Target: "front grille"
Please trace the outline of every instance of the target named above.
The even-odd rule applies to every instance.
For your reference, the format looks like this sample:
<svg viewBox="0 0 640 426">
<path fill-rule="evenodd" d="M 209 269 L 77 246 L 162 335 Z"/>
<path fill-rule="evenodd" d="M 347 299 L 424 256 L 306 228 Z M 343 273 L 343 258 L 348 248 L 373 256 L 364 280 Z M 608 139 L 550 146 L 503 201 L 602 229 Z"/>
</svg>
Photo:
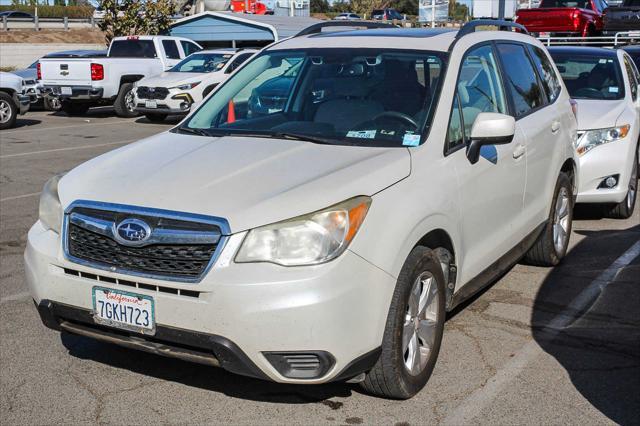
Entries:
<svg viewBox="0 0 640 426">
<path fill-rule="evenodd" d="M 66 219 L 66 250 L 72 260 L 92 266 L 121 273 L 187 281 L 197 281 L 205 272 L 213 259 L 220 240 L 221 229 L 214 224 L 183 220 L 179 220 L 175 218 L 141 214 L 134 211 L 119 212 L 80 207 L 72 210 Z M 121 221 L 132 218 L 144 221 L 152 228 L 151 237 L 145 246 L 133 246 L 117 239 L 113 232 Z"/>
<path fill-rule="evenodd" d="M 144 86 L 137 87 L 137 95 L 139 99 L 163 100 L 168 96 L 169 92 L 168 88 L 160 87 L 156 87 L 152 88 Z"/>
</svg>

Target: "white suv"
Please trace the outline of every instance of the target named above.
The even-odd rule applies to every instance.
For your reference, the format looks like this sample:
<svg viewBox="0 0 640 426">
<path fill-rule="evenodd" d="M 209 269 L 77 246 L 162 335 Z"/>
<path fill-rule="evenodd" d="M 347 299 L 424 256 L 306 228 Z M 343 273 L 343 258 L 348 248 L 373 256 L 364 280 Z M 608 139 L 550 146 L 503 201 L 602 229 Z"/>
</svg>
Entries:
<svg viewBox="0 0 640 426">
<path fill-rule="evenodd" d="M 321 28 L 337 24 L 329 21 L 269 47 L 246 63 L 177 128 L 101 156 L 47 182 L 40 203 L 40 219 L 30 231 L 25 256 L 28 283 L 44 323 L 49 327 L 160 354 L 220 366 L 232 372 L 285 383 L 321 383 L 338 380 L 361 381 L 369 392 L 393 398 L 409 398 L 425 385 L 435 365 L 447 312 L 524 258 L 535 265 L 556 265 L 566 253 L 570 233 L 576 172 L 573 144 L 577 132 L 569 95 L 543 45 L 530 36 L 509 31 L 474 31 L 479 23 L 470 23 L 460 31 L 386 28 L 323 32 Z M 523 28 L 500 20 L 499 26 Z M 384 24 L 362 23 L 367 28 Z"/>
</svg>

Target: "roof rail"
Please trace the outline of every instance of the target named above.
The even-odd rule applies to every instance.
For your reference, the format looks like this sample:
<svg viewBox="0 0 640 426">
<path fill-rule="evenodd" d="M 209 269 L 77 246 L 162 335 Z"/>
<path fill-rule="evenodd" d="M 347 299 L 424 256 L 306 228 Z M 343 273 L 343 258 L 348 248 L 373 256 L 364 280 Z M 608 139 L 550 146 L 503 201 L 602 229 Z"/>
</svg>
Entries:
<svg viewBox="0 0 640 426">
<path fill-rule="evenodd" d="M 397 28 L 394 25 L 381 22 L 361 21 L 327 21 L 314 24 L 304 29 L 295 35 L 294 37 L 299 37 L 313 34 L 317 34 L 321 32 L 323 28 L 332 27 L 364 28 L 366 29 L 383 28 Z"/>
<path fill-rule="evenodd" d="M 499 31 L 510 31 L 511 29 L 515 29 L 525 34 L 529 34 L 528 30 L 522 25 L 514 22 L 504 20 L 490 19 L 480 19 L 476 20 L 473 20 L 465 24 L 458 32 L 456 36 L 456 40 L 464 36 L 475 32 L 478 27 L 487 26 L 497 26 Z"/>
</svg>

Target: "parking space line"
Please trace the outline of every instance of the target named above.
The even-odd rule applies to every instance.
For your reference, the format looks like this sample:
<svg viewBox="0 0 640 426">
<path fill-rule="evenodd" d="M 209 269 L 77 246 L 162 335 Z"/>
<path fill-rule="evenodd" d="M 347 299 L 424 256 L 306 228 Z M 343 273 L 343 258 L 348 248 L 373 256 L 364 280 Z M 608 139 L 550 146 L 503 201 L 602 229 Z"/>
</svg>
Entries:
<svg viewBox="0 0 640 426">
<path fill-rule="evenodd" d="M 443 423 L 447 425 L 459 425 L 468 424 L 493 402 L 509 383 L 531 362 L 544 352 L 537 343 L 532 340 L 521 348 L 494 376 L 490 378 L 484 386 L 474 391 L 467 397 L 444 419 Z M 584 312 L 587 307 L 594 302 L 609 284 L 614 281 L 619 272 L 640 255 L 640 240 L 619 257 L 568 304 L 565 310 L 553 318 L 545 328 L 545 338 L 551 340 L 577 319 L 573 312 Z"/>
<path fill-rule="evenodd" d="M 4 155 L 0 156 L 0 159 L 19 157 L 40 154 L 55 152 L 88 149 L 107 146 L 127 144 L 128 143 L 134 142 L 141 139 L 130 139 L 132 140 L 121 141 L 108 143 L 98 144 L 76 147 L 61 148 L 55 149 L 37 151 L 22 153 Z"/>
<path fill-rule="evenodd" d="M 120 120 L 118 121 L 103 123 L 92 123 L 84 122 L 73 125 L 62 126 L 54 127 L 39 127 L 35 129 L 22 129 L 13 131 L 5 132 L 0 133 L 0 135 L 8 135 L 12 134 L 21 133 L 41 131 L 48 131 L 61 129 L 65 129 L 77 127 L 81 127 L 89 125 L 94 126 L 100 126 L 118 124 L 129 123 L 133 120 Z"/>
<path fill-rule="evenodd" d="M 0 304 L 2 304 L 13 301 L 19 301 L 27 298 L 31 295 L 30 294 L 29 292 L 23 292 L 19 293 L 7 296 L 0 299 Z"/>
<path fill-rule="evenodd" d="M 31 197 L 40 195 L 42 193 L 40 192 L 35 192 L 37 193 L 32 193 L 15 196 L 7 197 L 0 199 L 0 202 L 2 202 L 14 200 Z"/>
</svg>

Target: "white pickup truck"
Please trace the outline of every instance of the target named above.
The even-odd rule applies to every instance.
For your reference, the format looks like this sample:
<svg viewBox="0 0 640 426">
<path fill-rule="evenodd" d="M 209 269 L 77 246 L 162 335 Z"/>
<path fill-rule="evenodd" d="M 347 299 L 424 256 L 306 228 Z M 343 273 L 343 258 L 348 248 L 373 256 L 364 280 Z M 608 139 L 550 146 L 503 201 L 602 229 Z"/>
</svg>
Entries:
<svg viewBox="0 0 640 426">
<path fill-rule="evenodd" d="M 113 104 L 117 115 L 123 117 L 132 117 L 138 114 L 134 109 L 133 94 L 133 83 L 143 78 L 158 74 L 172 67 L 188 55 L 202 49 L 197 43 L 185 38 L 161 36 L 130 36 L 113 38 L 106 58 L 90 58 L 40 59 L 38 66 L 38 76 L 44 92 L 61 100 L 62 110 L 70 114 L 83 114 L 92 106 Z"/>
</svg>

